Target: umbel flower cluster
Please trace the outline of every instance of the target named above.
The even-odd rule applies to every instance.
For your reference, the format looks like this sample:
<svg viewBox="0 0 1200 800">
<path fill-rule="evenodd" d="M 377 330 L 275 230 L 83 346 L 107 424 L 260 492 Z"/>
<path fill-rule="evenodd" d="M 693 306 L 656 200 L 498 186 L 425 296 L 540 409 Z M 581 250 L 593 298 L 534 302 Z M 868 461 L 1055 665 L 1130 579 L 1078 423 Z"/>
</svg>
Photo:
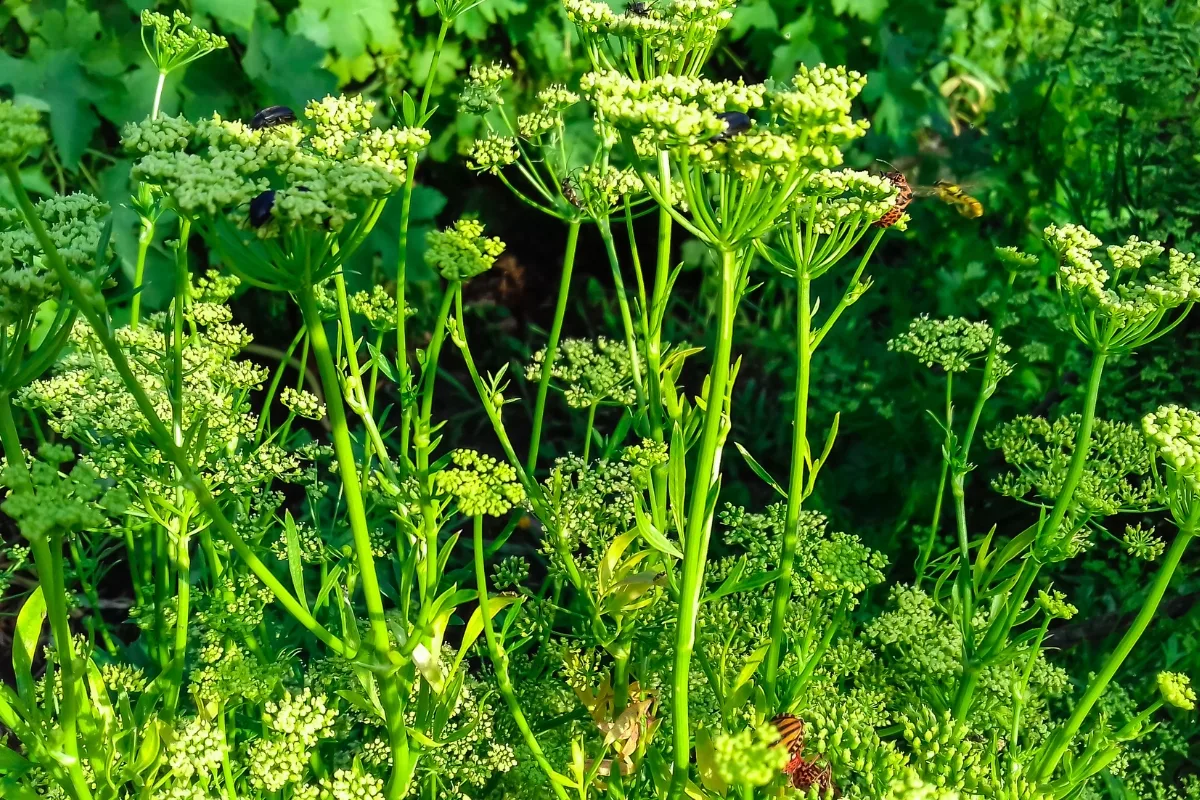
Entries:
<svg viewBox="0 0 1200 800">
<path fill-rule="evenodd" d="M 926 367 L 937 367 L 947 373 L 962 373 L 981 360 L 992 350 L 1001 355 L 1010 351 L 1009 346 L 1000 341 L 998 335 L 987 322 L 974 322 L 958 317 L 943 319 L 932 319 L 926 313 L 911 322 L 906 332 L 888 341 L 888 350 L 912 355 Z M 1012 366 L 1001 359 L 996 369 L 1000 378 L 1011 372 Z"/>
<path fill-rule="evenodd" d="M 1068 300 L 1068 312 L 1077 335 L 1090 346 L 1120 352 L 1140 346 L 1161 336 L 1174 326 L 1167 317 L 1171 311 L 1200 301 L 1200 263 L 1193 254 L 1163 248 L 1158 241 L 1144 242 L 1132 236 L 1123 245 L 1111 245 L 1104 249 L 1106 262 L 1095 256 L 1103 243 L 1081 225 L 1056 226 L 1052 225 L 1045 229 L 1046 239 L 1059 257 L 1058 283 Z"/>
<path fill-rule="evenodd" d="M 628 349 L 624 344 L 604 337 L 593 340 L 569 339 L 561 343 L 560 349 L 551 366 L 551 376 L 565 385 L 564 393 L 567 404 L 574 408 L 587 408 L 606 402 L 629 406 L 635 402 L 636 394 L 632 386 L 632 364 Z M 544 348 L 534 354 L 526 369 L 526 375 L 529 380 L 537 380 L 542 373 L 548 350 Z"/>
<path fill-rule="evenodd" d="M 193 123 L 181 117 L 168 116 L 129 125 L 123 133 L 123 146 L 137 157 L 133 170 L 134 177 L 159 188 L 179 212 L 187 216 L 231 214 L 245 226 L 253 226 L 260 236 L 277 236 L 291 228 L 329 229 L 335 232 L 362 216 L 371 202 L 385 197 L 402 185 L 408 155 L 426 146 L 429 136 L 425 130 L 397 128 L 379 129 L 372 127 L 375 103 L 361 98 L 328 97 L 308 104 L 302 113 L 311 127 L 296 120 L 256 127 L 216 116 Z M 273 200 L 260 215 L 250 202 L 269 192 Z"/>
<path fill-rule="evenodd" d="M 18 336 L 22 323 L 46 301 L 61 296 L 62 289 L 57 278 L 43 258 L 43 248 L 15 210 L 0 209 L 0 326 L 18 325 Z M 86 270 L 106 255 L 98 252 L 105 219 L 109 212 L 108 206 L 91 195 L 79 193 L 66 196 L 49 198 L 38 203 L 35 210 L 52 242 L 66 264 L 73 269 Z"/>
</svg>

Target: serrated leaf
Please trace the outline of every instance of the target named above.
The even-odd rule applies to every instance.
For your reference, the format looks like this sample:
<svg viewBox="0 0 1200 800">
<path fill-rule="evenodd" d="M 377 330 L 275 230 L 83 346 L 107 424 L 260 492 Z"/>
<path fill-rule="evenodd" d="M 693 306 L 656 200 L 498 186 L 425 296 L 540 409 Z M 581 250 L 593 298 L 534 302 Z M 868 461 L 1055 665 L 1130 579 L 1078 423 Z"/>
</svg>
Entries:
<svg viewBox="0 0 1200 800">
<path fill-rule="evenodd" d="M 249 30 L 253 24 L 256 8 L 256 0 L 194 0 L 193 7 L 193 13 L 200 13 L 207 14 L 226 24 Z"/>
</svg>

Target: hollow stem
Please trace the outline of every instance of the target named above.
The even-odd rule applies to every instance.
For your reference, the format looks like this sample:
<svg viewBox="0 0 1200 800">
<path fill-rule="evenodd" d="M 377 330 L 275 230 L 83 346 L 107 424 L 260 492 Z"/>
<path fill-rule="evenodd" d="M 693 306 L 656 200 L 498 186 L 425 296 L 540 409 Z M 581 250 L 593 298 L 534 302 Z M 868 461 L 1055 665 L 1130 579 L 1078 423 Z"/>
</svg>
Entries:
<svg viewBox="0 0 1200 800">
<path fill-rule="evenodd" d="M 808 448 L 807 435 L 807 414 L 809 398 L 812 350 L 810 346 L 811 326 L 811 280 L 806 269 L 801 267 L 797 269 L 798 296 L 796 330 L 797 356 L 798 360 L 793 413 L 793 439 L 791 457 L 791 469 L 785 518 L 785 528 L 779 563 L 779 575 L 775 581 L 769 637 L 769 649 L 766 661 L 764 687 L 769 700 L 776 699 L 777 678 L 784 633 L 783 629 L 787 606 L 791 595 L 795 553 L 798 542 L 799 520 L 804 490 L 805 466 Z"/>
<path fill-rule="evenodd" d="M 738 274 L 737 254 L 731 250 L 721 250 L 721 289 L 718 310 L 716 345 L 708 386 L 707 402 L 691 491 L 684 542 L 685 552 L 678 612 L 672 695 L 673 739 L 673 770 L 667 796 L 673 800 L 682 796 L 688 777 L 691 746 L 689 719 L 689 679 L 707 554 L 708 532 L 711 526 L 709 498 L 716 487 L 720 461 L 724 410 L 730 375 L 730 365 Z"/>
<path fill-rule="evenodd" d="M 297 295 L 325 394 L 334 450 L 338 465 L 371 633 L 372 646 L 377 657 L 386 661 L 391 650 L 390 638 L 384 614 L 382 595 L 377 576 L 356 460 L 346 416 L 338 372 L 319 312 L 313 287 L 305 286 Z M 398 781 L 397 777 L 407 760 L 408 743 L 398 676 L 394 673 L 379 676 L 381 699 L 394 767 L 387 791 L 388 800 L 401 797 L 403 791 L 407 791 L 407 781 Z"/>
<path fill-rule="evenodd" d="M 577 218 L 569 222 L 567 240 L 563 263 L 563 267 L 555 310 L 547 344 L 535 402 L 527 465 L 527 470 L 531 476 L 535 474 L 541 439 L 545 409 L 553 365 L 556 357 L 562 330 L 566 309 L 581 223 Z"/>
<path fill-rule="evenodd" d="M 162 96 L 165 84 L 167 73 L 160 71 L 157 81 L 153 102 L 151 116 L 151 120 L 156 120 L 159 115 Z"/>
<path fill-rule="evenodd" d="M 1048 781 L 1084 722 L 1120 667 L 1132 651 L 1152 621 L 1189 544 L 1196 534 L 1200 521 L 1194 513 L 1188 526 L 1180 529 L 1165 558 L 1136 618 L 1093 679 L 1067 721 L 1060 726 L 1049 739 L 1044 752 L 1038 763 L 1036 775 L 1039 781 Z"/>
</svg>

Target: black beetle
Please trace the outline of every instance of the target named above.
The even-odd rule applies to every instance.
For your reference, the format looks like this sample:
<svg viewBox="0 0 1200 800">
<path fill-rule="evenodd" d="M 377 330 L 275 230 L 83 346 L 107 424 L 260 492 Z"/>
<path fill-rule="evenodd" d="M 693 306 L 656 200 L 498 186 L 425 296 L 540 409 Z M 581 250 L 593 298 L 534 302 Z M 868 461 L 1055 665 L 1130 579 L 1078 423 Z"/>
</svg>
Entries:
<svg viewBox="0 0 1200 800">
<path fill-rule="evenodd" d="M 725 127 L 723 131 L 712 138 L 711 142 L 725 141 L 733 137 L 744 133 L 750 129 L 753 123 L 751 119 L 746 113 L 733 111 L 719 113 L 715 115 L 724 122 Z"/>
<path fill-rule="evenodd" d="M 627 8 L 627 14 L 640 17 L 650 17 L 650 4 L 646 2 L 635 1 L 630 3 Z"/>
<path fill-rule="evenodd" d="M 251 226 L 257 228 L 269 222 L 271 218 L 276 194 L 272 189 L 261 193 L 251 200 L 248 215 Z"/>
<path fill-rule="evenodd" d="M 262 109 L 255 114 L 248 126 L 251 130 L 259 130 L 278 126 L 295 122 L 297 118 L 293 110 L 286 106 L 272 106 Z"/>
</svg>

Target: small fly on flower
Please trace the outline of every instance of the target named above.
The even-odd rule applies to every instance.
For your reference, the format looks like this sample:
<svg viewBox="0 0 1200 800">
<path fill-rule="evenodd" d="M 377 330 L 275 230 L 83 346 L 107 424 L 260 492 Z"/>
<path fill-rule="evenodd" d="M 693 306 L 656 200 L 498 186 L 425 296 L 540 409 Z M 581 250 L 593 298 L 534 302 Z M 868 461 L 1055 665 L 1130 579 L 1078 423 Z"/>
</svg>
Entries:
<svg viewBox="0 0 1200 800">
<path fill-rule="evenodd" d="M 267 107 L 260 110 L 255 114 L 248 126 L 251 130 L 260 130 L 279 126 L 296 122 L 297 117 L 290 107 L 280 105 Z"/>
<path fill-rule="evenodd" d="M 734 111 L 720 112 L 716 115 L 724 122 L 724 130 L 710 139 L 712 143 L 726 141 L 747 131 L 753 126 L 753 122 L 749 115 L 743 112 Z"/>
<path fill-rule="evenodd" d="M 629 15 L 641 17 L 649 17 L 651 12 L 651 4 L 647 2 L 641 2 L 636 0 L 628 5 L 626 12 Z"/>
</svg>

